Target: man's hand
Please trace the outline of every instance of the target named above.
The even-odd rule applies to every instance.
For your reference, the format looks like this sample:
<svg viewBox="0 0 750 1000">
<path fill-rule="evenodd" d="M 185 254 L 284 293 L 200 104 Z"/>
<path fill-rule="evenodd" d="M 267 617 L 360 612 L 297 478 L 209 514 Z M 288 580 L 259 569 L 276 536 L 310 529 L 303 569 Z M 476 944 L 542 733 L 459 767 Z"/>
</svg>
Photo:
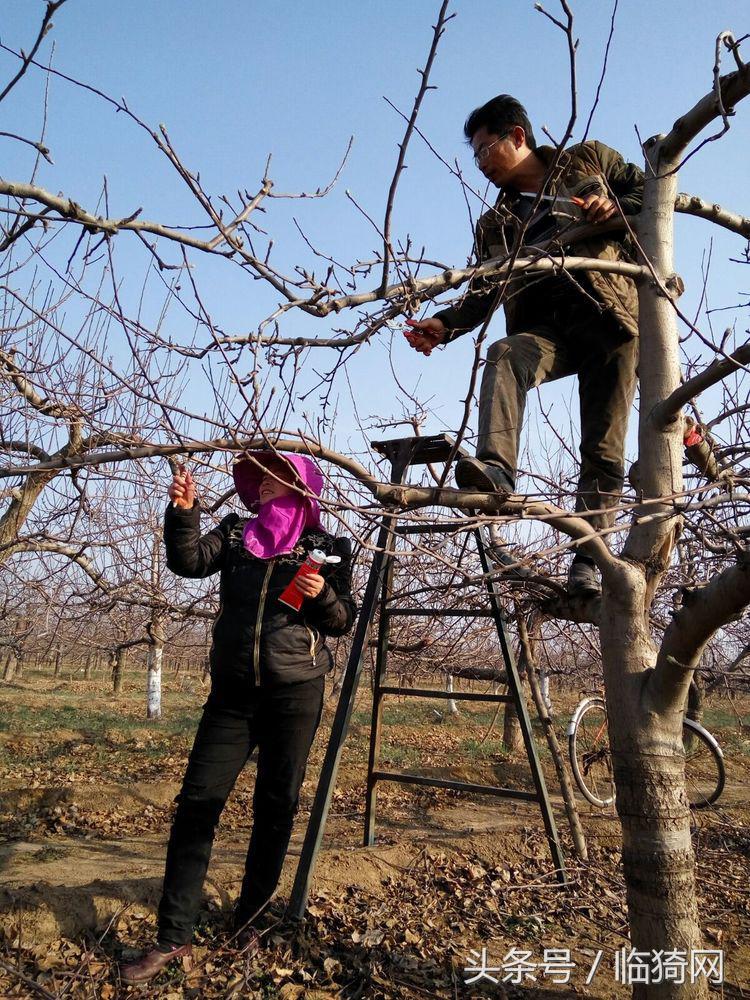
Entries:
<svg viewBox="0 0 750 1000">
<path fill-rule="evenodd" d="M 595 194 L 591 194 L 584 198 L 580 199 L 575 199 L 580 205 L 588 222 L 596 224 L 606 221 L 614 215 L 617 211 L 617 206 L 615 202 L 605 196 Z"/>
<path fill-rule="evenodd" d="M 171 484 L 168 490 L 168 494 L 174 505 L 181 508 L 188 509 L 192 508 L 196 497 L 194 480 L 190 472 L 186 469 L 184 465 L 180 465 L 177 472 L 175 473 Z"/>
<path fill-rule="evenodd" d="M 320 594 L 324 586 L 325 582 L 322 576 L 317 574 L 307 574 L 294 579 L 295 586 L 305 598 L 315 598 Z"/>
<path fill-rule="evenodd" d="M 434 348 L 443 342 L 447 331 L 443 322 L 435 317 L 422 320 L 407 320 L 406 325 L 412 329 L 403 332 L 410 346 L 420 353 L 429 356 Z"/>
</svg>

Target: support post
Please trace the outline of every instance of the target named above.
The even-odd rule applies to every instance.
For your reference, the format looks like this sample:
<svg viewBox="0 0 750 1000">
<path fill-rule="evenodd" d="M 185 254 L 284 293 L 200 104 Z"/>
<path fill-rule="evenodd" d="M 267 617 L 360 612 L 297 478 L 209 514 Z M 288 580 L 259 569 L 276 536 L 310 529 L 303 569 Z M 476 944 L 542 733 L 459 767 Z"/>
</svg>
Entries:
<svg viewBox="0 0 750 1000">
<path fill-rule="evenodd" d="M 291 920 L 301 920 L 304 915 L 316 861 L 322 842 L 343 746 L 348 731 L 354 702 L 360 679 L 374 611 L 382 586 L 388 559 L 386 552 L 394 538 L 390 515 L 385 515 L 379 530 L 373 560 L 338 701 L 337 707 L 292 889 L 287 914 Z M 391 481 L 400 485 L 409 463 L 409 454 L 403 447 L 392 452 L 384 451 L 392 466 Z"/>
</svg>

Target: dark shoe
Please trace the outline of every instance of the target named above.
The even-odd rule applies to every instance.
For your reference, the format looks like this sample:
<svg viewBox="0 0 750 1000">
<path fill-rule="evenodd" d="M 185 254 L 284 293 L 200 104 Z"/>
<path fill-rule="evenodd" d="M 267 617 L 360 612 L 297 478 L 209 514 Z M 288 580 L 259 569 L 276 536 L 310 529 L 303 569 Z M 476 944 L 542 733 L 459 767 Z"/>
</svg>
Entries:
<svg viewBox="0 0 750 1000">
<path fill-rule="evenodd" d="M 505 570 L 505 579 L 526 580 L 533 576 L 532 572 L 527 566 L 519 565 L 520 557 L 508 543 L 495 543 L 487 546 L 486 551 L 490 559 L 497 565 Z"/>
<path fill-rule="evenodd" d="M 134 984 L 147 982 L 157 975 L 160 971 L 176 959 L 181 959 L 183 969 L 187 972 L 191 970 L 193 965 L 191 944 L 180 946 L 158 945 L 153 949 L 145 953 L 138 961 L 120 966 L 120 977 L 122 982 L 126 984 Z"/>
<path fill-rule="evenodd" d="M 573 596 L 598 596 L 601 592 L 601 586 L 595 565 L 586 561 L 574 559 L 569 570 L 568 581 L 568 595 Z"/>
<path fill-rule="evenodd" d="M 241 928 L 233 939 L 232 944 L 238 953 L 242 953 L 246 959 L 251 959 L 255 957 L 260 950 L 261 942 L 260 936 L 256 928 L 249 924 Z"/>
<path fill-rule="evenodd" d="M 490 493 L 495 492 L 508 496 L 514 492 L 515 484 L 509 475 L 501 467 L 481 462 L 474 458 L 462 458 L 457 462 L 455 470 L 455 478 L 459 489 Z"/>
</svg>

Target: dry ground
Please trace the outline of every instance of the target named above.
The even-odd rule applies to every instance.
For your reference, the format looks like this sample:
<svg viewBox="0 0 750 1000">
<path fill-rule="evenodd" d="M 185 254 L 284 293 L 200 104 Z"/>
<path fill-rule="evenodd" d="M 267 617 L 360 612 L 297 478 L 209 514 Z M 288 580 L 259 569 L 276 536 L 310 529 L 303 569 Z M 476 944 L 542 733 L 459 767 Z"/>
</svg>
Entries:
<svg viewBox="0 0 750 1000">
<path fill-rule="evenodd" d="M 283 922 L 283 901 L 290 887 L 334 705 L 331 699 L 313 753 L 292 848 L 278 900 L 266 921 L 262 956 L 250 967 L 227 946 L 226 924 L 239 884 L 251 821 L 253 766 L 242 775 L 222 819 L 196 937 L 199 966 L 189 977 L 175 969 L 144 990 L 119 985 L 116 961 L 152 941 L 171 809 L 205 693 L 196 678 L 165 678 L 164 720 L 151 724 L 143 719 L 142 674 L 128 673 L 124 695 L 116 702 L 108 691 L 108 679 L 35 673 L 0 687 L 0 863 L 4 877 L 0 897 L 0 996 L 94 998 L 144 997 L 377 998 L 500 996 L 614 998 L 630 992 L 613 981 L 614 953 L 628 944 L 615 817 L 579 803 L 591 853 L 586 865 L 573 859 L 559 795 L 553 799 L 569 862 L 571 889 L 562 892 L 555 881 L 537 806 L 443 791 L 383 785 L 378 798 L 378 844 L 372 849 L 361 848 L 366 757 L 369 735 L 369 691 L 359 694 L 306 924 L 295 928 Z M 746 793 L 750 779 L 750 701 L 716 701 L 704 721 L 719 736 L 727 755 L 728 789 L 717 807 L 694 816 L 705 946 L 725 950 L 725 997 L 750 997 L 750 816 Z M 530 788 L 526 762 L 504 754 L 489 708 L 462 706 L 459 718 L 435 715 L 444 702 L 388 702 L 382 760 L 390 768 Z M 513 947 L 538 966 L 522 985 L 466 984 L 471 952 L 484 946 L 491 964 L 499 965 Z M 557 984 L 540 967 L 545 949 L 569 948 L 574 966 L 569 984 Z M 578 691 L 558 695 L 560 737 Z M 541 753 L 551 790 L 556 786 L 546 746 Z M 591 984 L 586 986 L 587 971 L 601 950 L 601 965 Z"/>
</svg>

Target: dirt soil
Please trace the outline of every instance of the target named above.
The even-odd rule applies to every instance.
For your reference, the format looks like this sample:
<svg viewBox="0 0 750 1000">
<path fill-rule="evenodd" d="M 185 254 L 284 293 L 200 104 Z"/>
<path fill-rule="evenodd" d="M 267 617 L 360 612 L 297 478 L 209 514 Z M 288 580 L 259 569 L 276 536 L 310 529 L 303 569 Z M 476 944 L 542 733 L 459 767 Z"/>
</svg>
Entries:
<svg viewBox="0 0 750 1000">
<path fill-rule="evenodd" d="M 167 971 L 145 991 L 120 985 L 116 963 L 152 942 L 171 812 L 203 697 L 198 682 L 167 679 L 163 721 L 143 722 L 139 676 L 131 677 L 122 701 L 112 702 L 105 679 L 58 681 L 34 674 L 0 689 L 4 721 L 0 734 L 0 953 L 0 996 L 93 998 L 182 997 L 322 998 L 589 997 L 606 1000 L 631 994 L 613 978 L 616 952 L 629 946 L 619 856 L 619 830 L 614 812 L 601 813 L 578 800 L 591 855 L 586 863 L 575 860 L 549 754 L 540 751 L 565 849 L 570 883 L 564 891 L 557 883 L 537 805 L 440 790 L 382 783 L 377 800 L 377 846 L 362 848 L 369 694 L 358 699 L 304 924 L 292 925 L 284 920 L 284 906 L 293 879 L 334 706 L 330 699 L 312 757 L 290 853 L 277 900 L 263 919 L 263 950 L 251 964 L 231 948 L 227 927 L 240 882 L 252 817 L 253 766 L 242 775 L 221 820 L 196 936 L 196 969 Z M 745 705 L 720 704 L 705 720 L 727 751 L 728 788 L 716 808 L 695 813 L 695 836 L 705 947 L 724 950 L 725 997 L 750 997 L 750 844 L 748 699 Z M 426 702 L 395 703 L 387 716 L 381 756 L 387 768 L 531 789 L 525 757 L 507 755 L 490 726 L 492 714 L 462 709 L 461 718 L 437 717 Z M 476 977 L 482 948 L 500 981 L 514 958 L 527 966 L 504 983 Z M 569 978 L 553 964 L 552 948 L 570 951 Z M 559 734 L 563 731 L 572 694 L 561 699 Z"/>
</svg>

